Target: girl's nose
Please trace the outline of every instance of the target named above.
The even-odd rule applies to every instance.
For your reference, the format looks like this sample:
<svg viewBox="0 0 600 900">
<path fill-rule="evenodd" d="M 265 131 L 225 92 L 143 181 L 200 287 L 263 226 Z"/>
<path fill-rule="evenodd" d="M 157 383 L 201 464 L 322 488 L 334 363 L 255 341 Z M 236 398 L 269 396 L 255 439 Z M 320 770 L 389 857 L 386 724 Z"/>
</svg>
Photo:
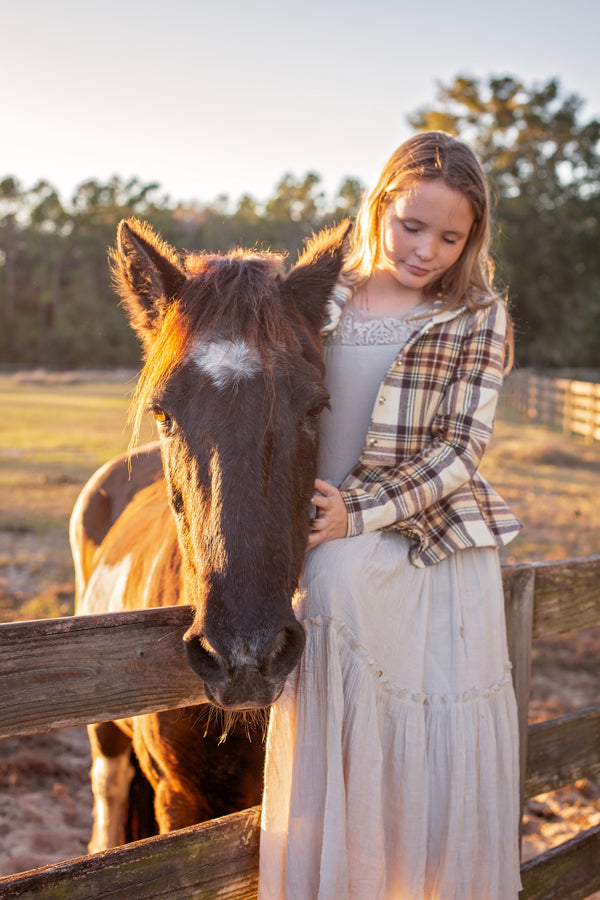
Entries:
<svg viewBox="0 0 600 900">
<path fill-rule="evenodd" d="M 435 242 L 433 238 L 423 238 L 419 243 L 415 251 L 416 255 L 423 261 L 429 260 L 433 258 L 435 254 Z"/>
</svg>

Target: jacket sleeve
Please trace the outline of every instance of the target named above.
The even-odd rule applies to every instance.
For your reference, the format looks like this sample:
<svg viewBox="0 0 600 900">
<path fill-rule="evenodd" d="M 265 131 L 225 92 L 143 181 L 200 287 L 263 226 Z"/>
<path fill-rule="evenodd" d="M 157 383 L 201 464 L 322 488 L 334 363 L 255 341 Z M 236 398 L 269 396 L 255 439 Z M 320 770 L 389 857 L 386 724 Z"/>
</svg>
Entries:
<svg viewBox="0 0 600 900">
<path fill-rule="evenodd" d="M 503 378 L 504 344 L 507 323 L 505 305 L 499 301 L 473 314 L 473 325 L 463 337 L 457 360 L 430 427 L 431 440 L 421 451 L 391 466 L 367 464 L 361 461 L 339 486 L 348 515 L 347 536 L 385 528 L 413 516 L 450 494 L 471 479 L 476 471 L 491 436 L 498 397 Z"/>
</svg>

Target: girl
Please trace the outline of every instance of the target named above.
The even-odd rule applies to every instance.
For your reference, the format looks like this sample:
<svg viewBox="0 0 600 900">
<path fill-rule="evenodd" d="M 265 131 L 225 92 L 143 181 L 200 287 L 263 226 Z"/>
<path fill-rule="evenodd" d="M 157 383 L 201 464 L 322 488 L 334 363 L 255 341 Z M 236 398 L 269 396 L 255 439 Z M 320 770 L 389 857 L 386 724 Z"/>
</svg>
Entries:
<svg viewBox="0 0 600 900">
<path fill-rule="evenodd" d="M 502 583 L 497 549 L 515 536 L 521 525 L 477 470 L 490 435 L 511 337 L 506 307 L 490 284 L 488 188 L 481 168 L 470 148 L 445 133 L 415 135 L 395 152 L 358 214 L 341 280 L 332 300 L 326 343 L 327 378 L 332 408 L 323 415 L 313 523 L 298 610 L 308 638 L 303 659 L 272 714 L 268 738 L 261 843 L 259 898 L 271 900 L 515 900 L 519 889 L 517 715 L 506 645 Z"/>
</svg>

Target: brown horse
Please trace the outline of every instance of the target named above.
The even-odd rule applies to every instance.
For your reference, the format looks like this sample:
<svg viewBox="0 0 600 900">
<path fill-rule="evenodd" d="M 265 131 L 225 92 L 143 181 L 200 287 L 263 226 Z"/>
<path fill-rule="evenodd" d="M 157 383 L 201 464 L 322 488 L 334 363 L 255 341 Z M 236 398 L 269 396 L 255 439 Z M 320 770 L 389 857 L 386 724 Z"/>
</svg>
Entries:
<svg viewBox="0 0 600 900">
<path fill-rule="evenodd" d="M 183 639 L 188 663 L 201 680 L 210 703 L 227 710 L 249 710 L 266 707 L 275 700 L 304 649 L 304 632 L 292 611 L 305 551 L 315 473 L 318 417 L 328 399 L 323 380 L 320 331 L 327 315 L 327 302 L 341 268 L 346 225 L 314 237 L 294 268 L 284 276 L 279 255 L 237 251 L 224 256 L 207 254 L 179 256 L 146 225 L 133 220 L 121 223 L 112 260 L 116 287 L 145 349 L 145 360 L 135 399 L 135 417 L 149 407 L 158 424 L 159 442 L 107 464 L 86 484 L 72 514 L 71 541 L 76 573 L 76 614 L 84 614 L 189 603 L 194 619 Z M 245 728 L 231 730 L 223 746 L 218 746 L 219 729 L 196 707 L 90 726 L 95 825 L 89 850 L 97 851 L 123 842 L 123 815 L 132 776 L 131 747 L 154 792 L 154 809 L 159 831 L 165 832 L 260 802 L 263 750 L 260 737 L 249 743 Z"/>
</svg>

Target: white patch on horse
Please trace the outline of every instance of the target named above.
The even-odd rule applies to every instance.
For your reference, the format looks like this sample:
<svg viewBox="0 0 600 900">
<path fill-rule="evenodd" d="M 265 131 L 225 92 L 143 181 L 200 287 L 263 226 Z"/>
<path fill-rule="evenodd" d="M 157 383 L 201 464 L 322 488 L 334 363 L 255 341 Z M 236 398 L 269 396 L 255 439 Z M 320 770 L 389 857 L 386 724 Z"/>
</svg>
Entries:
<svg viewBox="0 0 600 900">
<path fill-rule="evenodd" d="M 122 838 L 120 833 L 124 807 L 128 797 L 130 785 L 135 773 L 130 760 L 131 755 L 129 748 L 124 754 L 110 758 L 99 755 L 95 758 L 90 772 L 94 799 L 93 833 L 88 847 L 89 853 L 96 853 L 117 846 Z"/>
<path fill-rule="evenodd" d="M 233 340 L 213 340 L 201 344 L 193 351 L 193 360 L 203 373 L 209 377 L 217 388 L 223 388 L 237 383 L 241 380 L 254 377 L 262 369 L 262 362 L 258 353 L 241 338 Z"/>
<path fill-rule="evenodd" d="M 122 601 L 132 563 L 132 556 L 129 554 L 113 566 L 101 562 L 93 572 L 87 585 L 77 611 L 79 615 L 88 615 L 122 611 L 124 607 Z"/>
</svg>

